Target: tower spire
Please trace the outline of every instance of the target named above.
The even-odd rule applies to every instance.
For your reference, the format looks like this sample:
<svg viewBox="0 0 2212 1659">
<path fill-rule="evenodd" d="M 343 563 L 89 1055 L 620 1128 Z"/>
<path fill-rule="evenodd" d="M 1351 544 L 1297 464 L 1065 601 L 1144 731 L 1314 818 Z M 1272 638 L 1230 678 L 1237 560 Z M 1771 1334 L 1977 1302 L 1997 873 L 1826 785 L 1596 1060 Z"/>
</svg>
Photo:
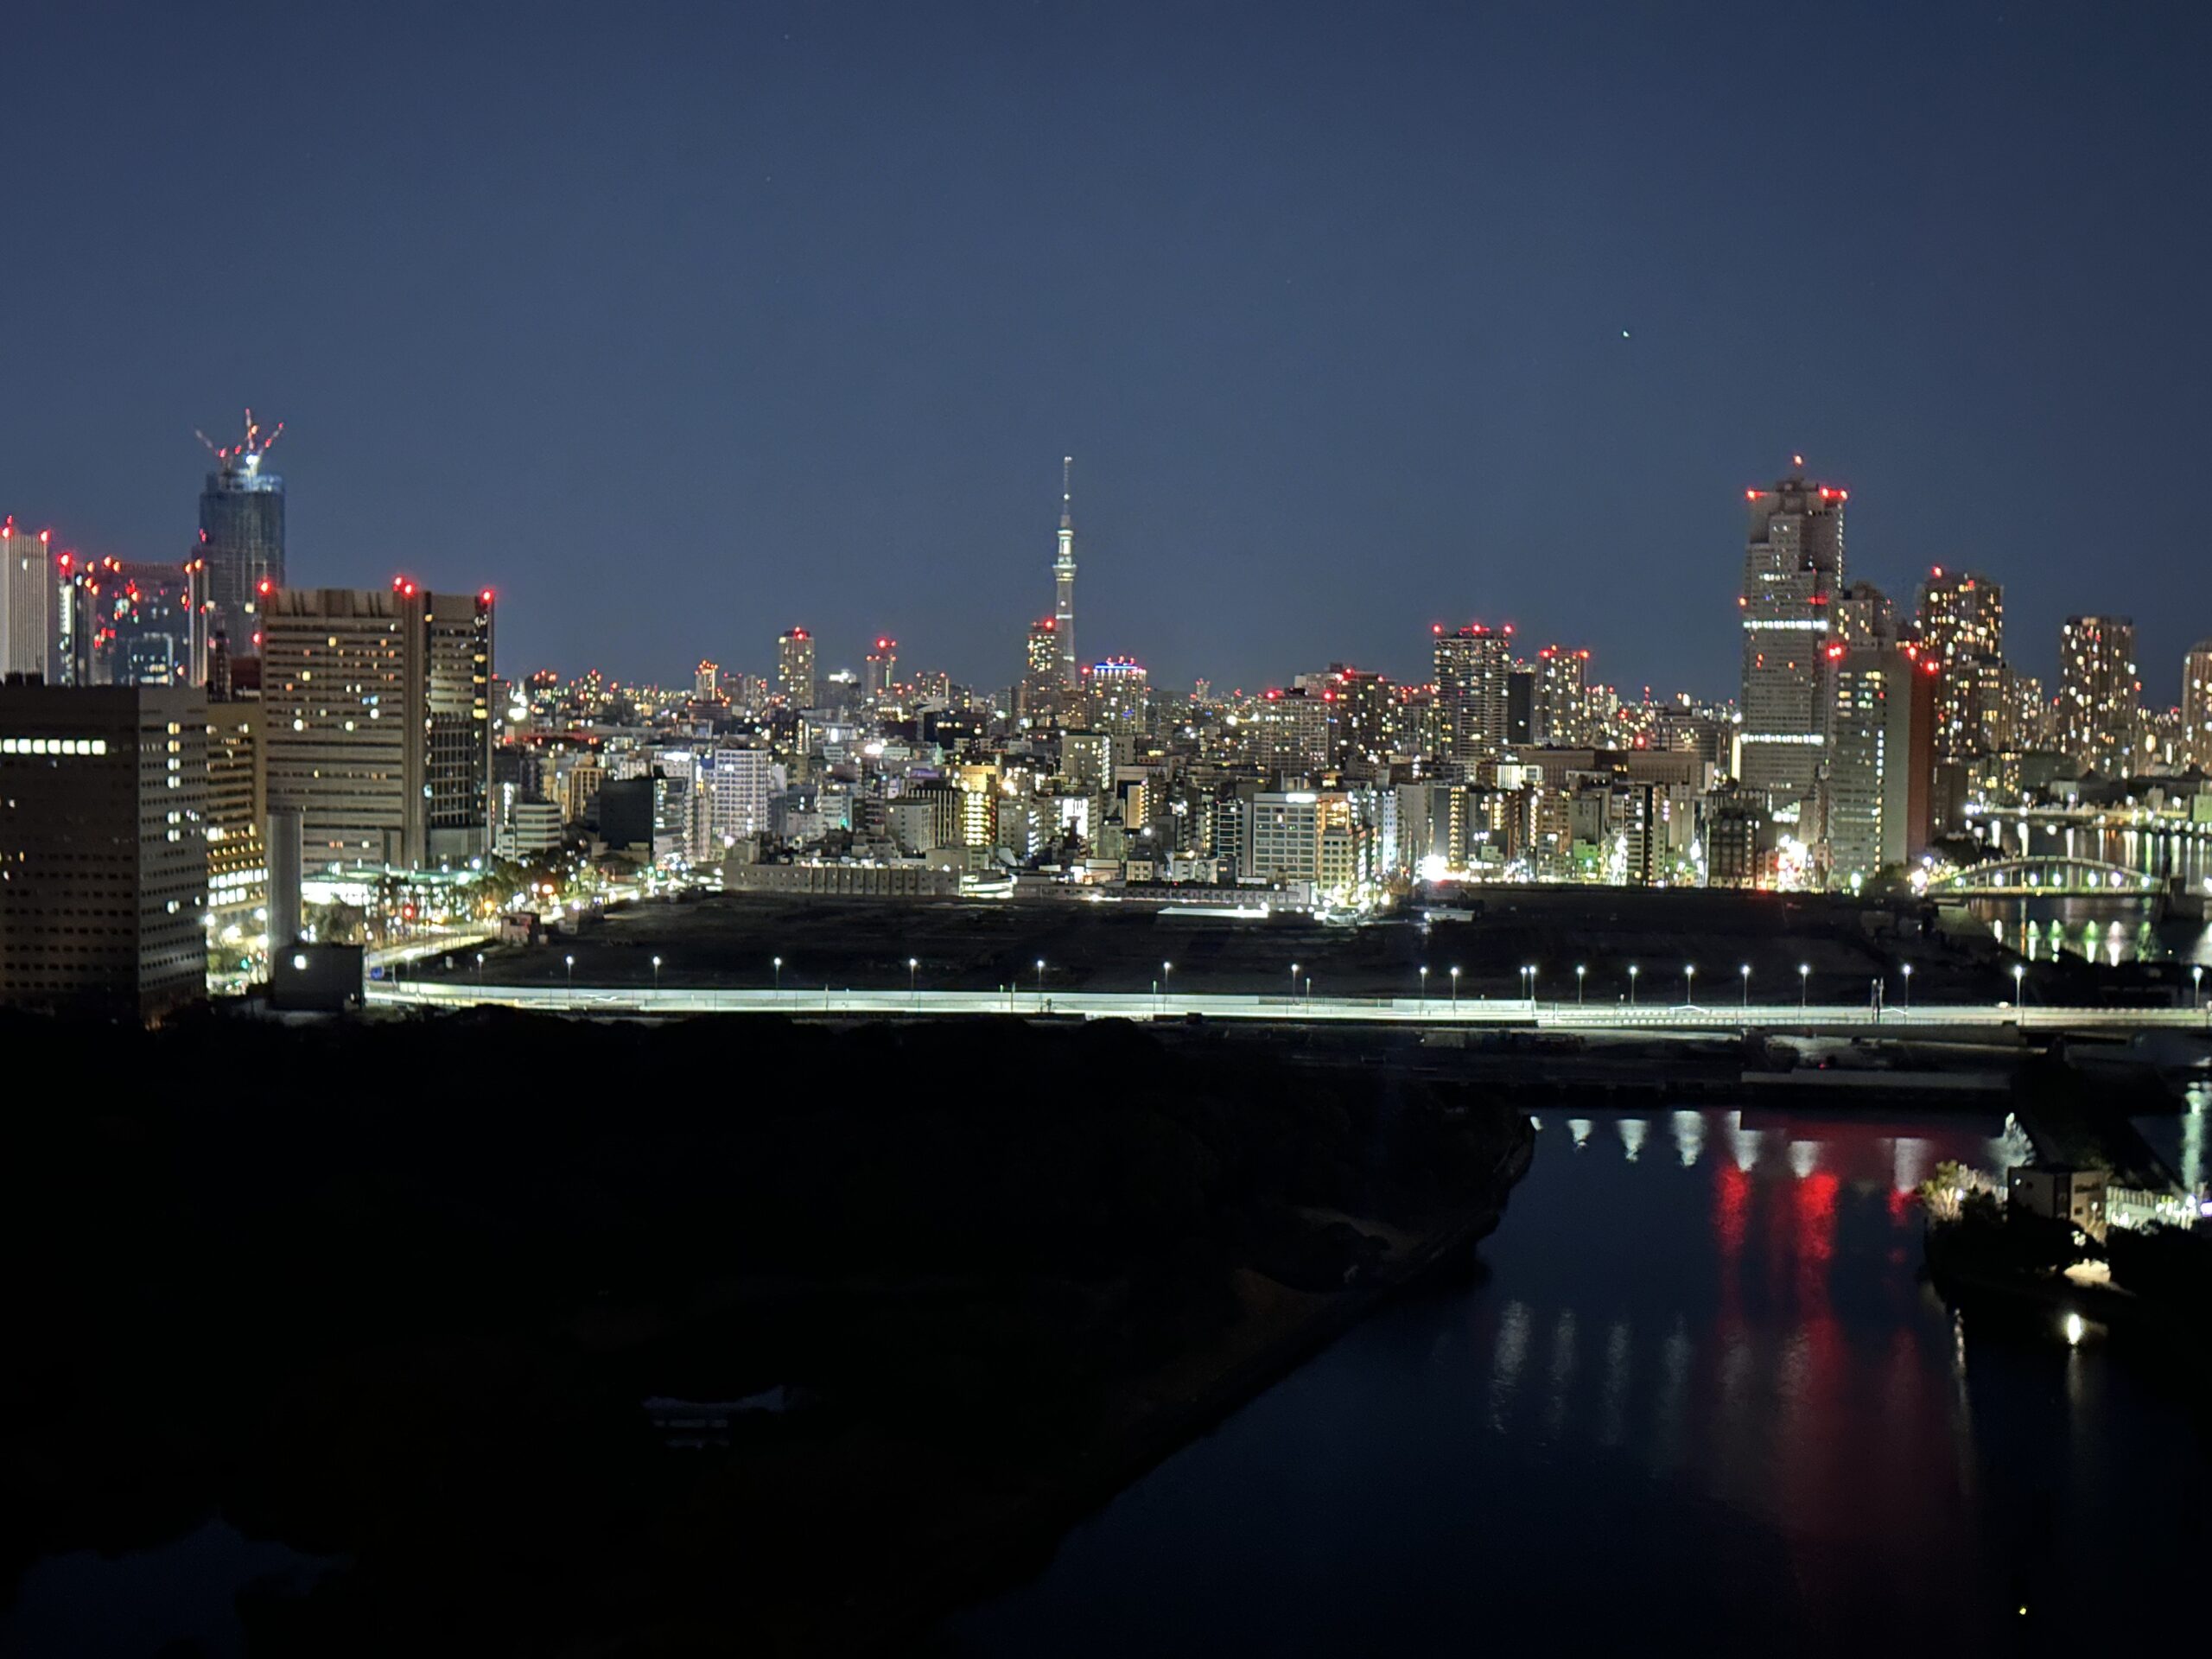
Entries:
<svg viewBox="0 0 2212 1659">
<path fill-rule="evenodd" d="M 1071 690 L 1080 684 L 1075 643 L 1074 582 L 1077 569 L 1071 507 L 1071 456 L 1063 456 L 1063 509 L 1060 519 L 1054 569 L 1056 594 L 1054 617 L 1062 683 Z"/>
</svg>

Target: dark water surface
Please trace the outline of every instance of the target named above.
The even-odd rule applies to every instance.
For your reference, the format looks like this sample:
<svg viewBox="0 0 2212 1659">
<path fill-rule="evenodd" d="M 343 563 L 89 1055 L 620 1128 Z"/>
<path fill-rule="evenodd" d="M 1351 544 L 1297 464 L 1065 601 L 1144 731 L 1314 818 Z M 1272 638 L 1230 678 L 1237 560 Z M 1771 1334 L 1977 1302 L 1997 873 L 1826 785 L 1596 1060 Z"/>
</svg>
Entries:
<svg viewBox="0 0 2212 1659">
<path fill-rule="evenodd" d="M 1040 1579 L 969 1612 L 941 1634 L 941 1650 L 959 1655 L 1477 1654 L 1512 1650 L 2036 1652 L 2067 1636 L 2103 1647 L 2205 1629 L 2207 1447 L 2184 1380 L 2094 1340 L 2072 1349 L 2044 1323 L 1953 1317 L 1918 1278 L 1921 1221 L 1909 1192 L 1936 1160 L 1954 1157 L 1992 1169 L 2027 1154 L 2000 1123 L 1952 1116 L 1824 1122 L 1711 1111 L 1544 1116 L 1533 1167 L 1484 1253 L 1487 1279 L 1430 1291 L 1383 1312 L 1141 1482 L 1071 1535 Z"/>
</svg>

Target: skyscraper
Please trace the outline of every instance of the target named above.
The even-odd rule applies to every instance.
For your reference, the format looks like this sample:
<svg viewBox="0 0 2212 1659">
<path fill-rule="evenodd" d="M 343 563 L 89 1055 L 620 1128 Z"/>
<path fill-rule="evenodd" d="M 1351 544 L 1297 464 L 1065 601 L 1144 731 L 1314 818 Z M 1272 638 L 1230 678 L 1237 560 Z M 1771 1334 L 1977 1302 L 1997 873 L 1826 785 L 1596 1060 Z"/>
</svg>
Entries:
<svg viewBox="0 0 2212 1659">
<path fill-rule="evenodd" d="M 1076 655 L 1074 586 L 1077 569 L 1074 550 L 1075 536 L 1071 513 L 1071 457 L 1064 457 L 1063 501 L 1054 566 L 1056 595 L 1054 621 L 1059 656 L 1060 680 L 1063 687 L 1071 690 L 1080 683 Z"/>
<path fill-rule="evenodd" d="M 1886 868 L 1900 866 L 1927 844 L 1933 829 L 1935 694 L 1942 664 L 1933 655 L 1891 642 L 1849 647 L 1832 645 L 1834 703 L 1827 779 L 1827 844 L 1830 880 L 1839 884 L 1862 884 Z"/>
<path fill-rule="evenodd" d="M 2202 767 L 2212 766 L 2212 638 L 2199 641 L 2186 655 L 2183 661 L 2181 704 L 2183 729 L 2183 760 Z"/>
<path fill-rule="evenodd" d="M 804 709 L 817 707 L 818 692 L 814 639 L 806 628 L 795 626 L 778 637 L 779 688 L 785 702 L 794 709 Z"/>
<path fill-rule="evenodd" d="M 50 658 L 54 585 L 48 531 L 19 532 L 11 516 L 0 524 L 0 674 L 35 675 L 42 679 L 52 678 Z"/>
<path fill-rule="evenodd" d="M 208 845 L 205 834 L 207 716 L 197 690 L 0 683 L 0 1005 L 106 1010 L 149 1018 L 205 995 Z"/>
<path fill-rule="evenodd" d="M 264 467 L 264 458 L 283 430 L 281 423 L 264 436 L 248 409 L 243 440 L 236 447 L 218 447 L 202 435 L 200 438 L 217 459 L 217 469 L 207 475 L 200 505 L 200 542 L 194 556 L 207 560 L 210 631 L 224 633 L 232 656 L 251 655 L 256 650 L 265 584 L 280 589 L 285 583 L 285 501 L 283 478 Z"/>
<path fill-rule="evenodd" d="M 436 595 L 402 579 L 388 590 L 302 589 L 272 593 L 264 616 L 263 728 L 268 806 L 302 813 L 306 861 L 313 867 L 343 863 L 416 868 L 466 859 L 485 850 L 488 842 L 492 594 Z"/>
<path fill-rule="evenodd" d="M 1965 756 L 1989 752 L 2001 745 L 2004 693 L 2002 589 L 1983 575 L 1936 566 L 1919 587 L 1916 626 L 1922 645 L 1942 666 L 1936 686 L 1936 745 L 1939 754 Z"/>
<path fill-rule="evenodd" d="M 864 705 L 873 708 L 884 700 L 887 689 L 895 683 L 897 641 L 887 636 L 879 636 L 865 658 L 862 696 Z"/>
<path fill-rule="evenodd" d="M 1033 721 L 1058 709 L 1064 702 L 1064 668 L 1059 653 L 1055 618 L 1047 617 L 1033 623 L 1026 633 L 1023 676 L 1018 689 L 1018 714 Z"/>
<path fill-rule="evenodd" d="M 2110 775 L 2124 775 L 2133 762 L 2141 687 L 2137 673 L 2133 623 L 2126 616 L 2070 616 L 2063 626 L 2057 718 L 2060 748 L 2086 768 Z"/>
<path fill-rule="evenodd" d="M 1436 709 L 1440 727 L 1440 737 L 1446 756 L 1464 764 L 1494 758 L 1507 740 L 1509 677 L 1512 667 L 1510 632 L 1472 624 L 1447 635 L 1436 629 L 1433 656 Z"/>
<path fill-rule="evenodd" d="M 1811 795 L 1827 742 L 1829 718 L 1827 646 L 1831 626 L 1830 607 L 1844 580 L 1844 491 L 1809 482 L 1799 473 L 1783 479 L 1769 490 L 1747 489 L 1749 529 L 1739 606 L 1744 636 L 1739 741 L 1743 783 L 1765 792 L 1783 816 Z"/>
</svg>

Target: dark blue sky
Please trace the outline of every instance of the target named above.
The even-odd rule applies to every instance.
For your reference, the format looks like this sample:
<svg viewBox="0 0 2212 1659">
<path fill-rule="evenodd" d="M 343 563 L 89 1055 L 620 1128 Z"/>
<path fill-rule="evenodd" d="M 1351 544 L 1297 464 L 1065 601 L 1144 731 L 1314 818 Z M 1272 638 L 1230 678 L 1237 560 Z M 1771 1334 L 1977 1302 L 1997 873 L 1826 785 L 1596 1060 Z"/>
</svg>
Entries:
<svg viewBox="0 0 2212 1659">
<path fill-rule="evenodd" d="M 840 664 L 887 628 L 908 664 L 990 684 L 1015 676 L 1023 625 L 1047 609 L 1059 455 L 1077 455 L 1084 655 L 1135 653 L 1167 683 L 1264 683 L 1337 658 L 1419 673 L 1432 620 L 1479 617 L 1593 648 L 1598 672 L 1624 686 L 1733 692 L 1742 493 L 1798 452 L 1852 493 L 1852 566 L 1903 598 L 1930 561 L 1982 567 L 2006 584 L 2011 655 L 2048 676 L 2068 611 L 2133 612 L 2151 696 L 2173 701 L 2181 651 L 2212 627 L 2202 503 L 2212 424 L 2212 20 L 2202 5 L 933 4 L 100 6 L 15 3 L 0 20 L 14 113 L 0 164 L 10 232 L 0 269 L 0 505 L 92 552 L 175 556 L 191 537 L 202 460 L 192 428 L 282 417 L 295 584 L 496 584 L 503 595 L 501 664 L 679 678 L 700 655 L 766 672 L 779 628 L 803 620 Z"/>
</svg>

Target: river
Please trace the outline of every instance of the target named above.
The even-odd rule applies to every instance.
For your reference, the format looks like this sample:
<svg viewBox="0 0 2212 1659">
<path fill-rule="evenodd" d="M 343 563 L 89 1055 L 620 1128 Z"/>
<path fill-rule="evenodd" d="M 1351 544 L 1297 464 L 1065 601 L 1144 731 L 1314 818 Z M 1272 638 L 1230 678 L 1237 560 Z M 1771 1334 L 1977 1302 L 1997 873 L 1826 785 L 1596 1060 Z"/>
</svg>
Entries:
<svg viewBox="0 0 2212 1659">
<path fill-rule="evenodd" d="M 937 1643 L 943 1655 L 1476 1654 L 1541 1643 L 1544 1651 L 1867 1651 L 1873 1644 L 1947 1654 L 2038 1650 L 2066 1633 L 2109 1644 L 2203 1623 L 2196 1572 L 2203 1550 L 2208 1444 L 2177 1382 L 2126 1352 L 1953 1316 L 1919 1280 L 1920 1220 L 1910 1190 L 1939 1159 L 1996 1168 L 2026 1154 L 1998 1122 L 1942 1116 L 1840 1123 L 1687 1112 L 1544 1116 L 1534 1164 L 1484 1255 L 1488 1274 L 1390 1306 L 1135 1484 L 1068 1537 L 1043 1575 L 951 1622 Z"/>
<path fill-rule="evenodd" d="M 1980 898 L 1967 901 L 1966 908 L 2002 943 L 2031 959 L 2052 959 L 2067 953 L 2108 966 L 2130 961 L 2171 959 L 2212 966 L 2212 925 L 2156 918 L 2152 904 L 2139 897 L 2116 895 L 2094 898 Z M 2178 875 L 2197 888 L 2212 874 L 2212 839 L 2188 830 L 2104 827 L 2097 824 L 2019 819 L 1993 812 L 1974 820 L 1978 836 L 2002 855 L 2080 858 L 2102 861 L 2164 880 Z"/>
</svg>

